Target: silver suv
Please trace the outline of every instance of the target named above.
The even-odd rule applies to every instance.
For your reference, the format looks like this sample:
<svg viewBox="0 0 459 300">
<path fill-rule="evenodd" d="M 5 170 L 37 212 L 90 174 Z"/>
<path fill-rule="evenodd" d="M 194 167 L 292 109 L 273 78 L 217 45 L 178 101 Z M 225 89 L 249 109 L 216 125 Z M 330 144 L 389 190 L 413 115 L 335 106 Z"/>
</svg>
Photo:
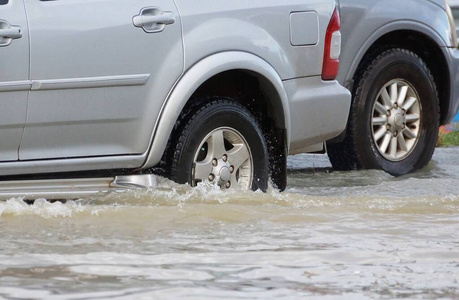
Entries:
<svg viewBox="0 0 459 300">
<path fill-rule="evenodd" d="M 286 155 L 316 150 L 323 142 L 340 134 L 346 126 L 350 103 L 350 93 L 335 80 L 338 69 L 341 39 L 339 14 L 334 0 L 256 0 L 252 1 L 194 0 L 97 0 L 0 0 L 0 141 L 0 175 L 13 179 L 44 179 L 40 181 L 11 181 L 0 189 L 27 188 L 30 195 L 52 195 L 52 189 L 69 187 L 90 190 L 96 182 L 116 186 L 143 185 L 138 176 L 153 170 L 178 182 L 194 185 L 202 181 L 214 182 L 223 188 L 266 189 L 269 176 L 281 190 L 286 183 Z M 67 180 L 61 184 L 51 184 L 45 179 L 82 177 L 77 181 Z"/>
<path fill-rule="evenodd" d="M 459 53 L 453 16 L 447 3 L 443 0 L 339 0 L 341 9 L 343 42 L 343 49 L 341 59 L 341 68 L 338 80 L 352 92 L 353 98 L 347 130 L 338 138 L 328 142 L 328 153 L 334 168 L 339 170 L 362 169 L 382 169 L 394 175 L 401 175 L 420 169 L 430 161 L 436 143 L 439 125 L 448 124 L 457 112 L 459 103 Z"/>
</svg>

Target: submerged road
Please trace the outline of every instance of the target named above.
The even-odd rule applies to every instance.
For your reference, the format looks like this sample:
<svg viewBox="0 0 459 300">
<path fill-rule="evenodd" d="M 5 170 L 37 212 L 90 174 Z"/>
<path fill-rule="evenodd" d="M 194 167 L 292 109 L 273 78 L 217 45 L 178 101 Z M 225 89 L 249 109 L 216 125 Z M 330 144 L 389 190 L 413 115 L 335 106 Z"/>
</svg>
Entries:
<svg viewBox="0 0 459 300">
<path fill-rule="evenodd" d="M 432 298 L 459 299 L 459 148 L 437 149 L 430 166 L 415 174 L 398 178 L 379 171 L 332 172 L 326 155 L 303 155 L 289 158 L 289 187 L 284 194 L 271 189 L 268 193 L 231 191 L 222 193 L 217 187 L 204 185 L 193 189 L 161 178 L 158 189 L 100 196 L 64 203 L 50 203 L 42 199 L 29 206 L 18 198 L 0 203 L 0 298 L 9 299 L 230 299 L 353 299 Z"/>
</svg>

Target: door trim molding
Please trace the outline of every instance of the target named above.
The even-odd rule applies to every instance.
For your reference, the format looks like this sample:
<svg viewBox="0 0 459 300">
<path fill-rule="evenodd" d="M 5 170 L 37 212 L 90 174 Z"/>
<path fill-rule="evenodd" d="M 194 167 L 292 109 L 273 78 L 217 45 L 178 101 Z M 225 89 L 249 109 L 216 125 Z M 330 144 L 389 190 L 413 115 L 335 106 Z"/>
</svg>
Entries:
<svg viewBox="0 0 459 300">
<path fill-rule="evenodd" d="M 0 92 L 13 91 L 42 90 L 53 90 L 70 89 L 93 88 L 127 86 L 134 86 L 145 85 L 148 81 L 151 75 L 149 74 L 138 74 L 134 75 L 126 75 L 110 76 L 92 77 L 76 78 L 62 79 L 40 80 L 13 81 L 9 82 L 0 82 Z"/>
<path fill-rule="evenodd" d="M 32 80 L 32 86 L 31 90 L 52 90 L 69 89 L 92 88 L 108 87 L 123 86 L 128 86 L 145 85 L 148 81 L 150 77 L 150 74 L 138 74 L 134 75 L 107 76 L 99 77 L 94 77 L 76 78 L 66 79 L 44 80 Z"/>
<path fill-rule="evenodd" d="M 9 82 L 0 82 L 0 92 L 19 91 L 27 91 L 31 89 L 32 85 L 32 81 L 13 81 Z"/>
</svg>

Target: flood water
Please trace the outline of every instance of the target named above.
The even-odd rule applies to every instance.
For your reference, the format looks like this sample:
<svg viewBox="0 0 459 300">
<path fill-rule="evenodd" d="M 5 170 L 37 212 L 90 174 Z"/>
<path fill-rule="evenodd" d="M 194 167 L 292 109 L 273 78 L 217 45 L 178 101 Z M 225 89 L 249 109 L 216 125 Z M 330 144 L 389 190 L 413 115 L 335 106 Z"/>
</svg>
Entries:
<svg viewBox="0 0 459 300">
<path fill-rule="evenodd" d="M 415 174 L 397 179 L 380 171 L 330 172 L 327 157 L 319 155 L 303 155 L 289 158 L 289 186 L 285 194 L 270 190 L 267 194 L 252 192 L 223 192 L 212 186 L 201 186 L 194 189 L 159 179 L 159 189 L 108 195 L 64 203 L 51 203 L 40 199 L 31 206 L 16 198 L 0 203 L 0 298 L 9 299 L 333 299 L 459 299 L 459 148 L 438 149 L 429 167 Z"/>
</svg>

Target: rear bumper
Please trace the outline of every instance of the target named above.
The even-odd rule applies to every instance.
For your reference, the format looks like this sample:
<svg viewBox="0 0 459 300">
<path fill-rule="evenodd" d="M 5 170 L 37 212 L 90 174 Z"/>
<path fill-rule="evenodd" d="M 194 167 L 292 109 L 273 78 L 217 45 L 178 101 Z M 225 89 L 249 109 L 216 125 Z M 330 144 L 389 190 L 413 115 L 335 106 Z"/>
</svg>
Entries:
<svg viewBox="0 0 459 300">
<path fill-rule="evenodd" d="M 305 152 L 307 148 L 338 136 L 346 127 L 350 109 L 351 95 L 349 91 L 343 87 L 336 81 L 324 81 L 318 76 L 288 80 L 283 82 L 288 95 L 290 112 L 290 154 L 295 154 Z"/>
</svg>

